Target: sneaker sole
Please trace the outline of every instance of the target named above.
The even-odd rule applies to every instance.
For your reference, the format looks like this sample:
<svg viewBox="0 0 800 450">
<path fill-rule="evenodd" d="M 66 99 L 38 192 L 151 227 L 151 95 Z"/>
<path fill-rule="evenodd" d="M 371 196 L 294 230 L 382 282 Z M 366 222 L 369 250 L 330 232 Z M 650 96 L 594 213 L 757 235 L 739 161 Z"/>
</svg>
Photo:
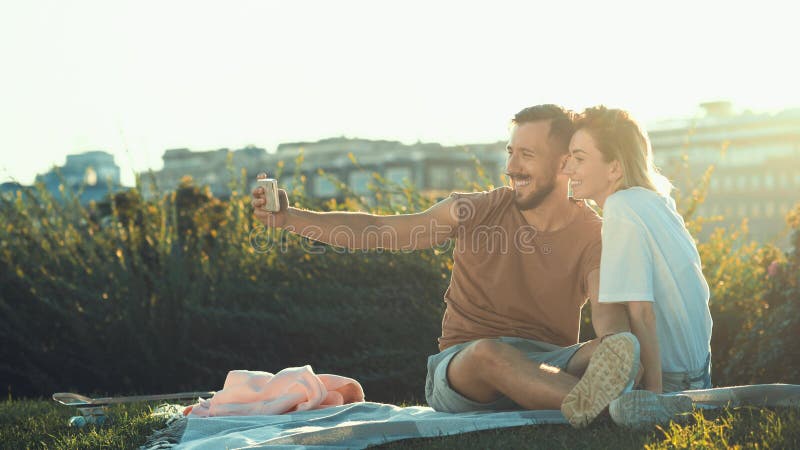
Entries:
<svg viewBox="0 0 800 450">
<path fill-rule="evenodd" d="M 638 368 L 639 348 L 637 339 L 630 333 L 625 332 L 609 336 L 602 341 L 591 358 L 585 373 L 581 379 L 565 398 L 561 406 L 562 413 L 573 426 L 579 428 L 586 426 L 600 414 L 614 399 L 618 398 L 635 377 Z"/>
<path fill-rule="evenodd" d="M 664 425 L 693 410 L 693 404 L 691 398 L 685 395 L 658 395 L 650 391 L 638 390 L 624 394 L 609 405 L 609 412 L 614 422 L 621 426 L 637 429 L 650 427 L 657 424 Z"/>
</svg>

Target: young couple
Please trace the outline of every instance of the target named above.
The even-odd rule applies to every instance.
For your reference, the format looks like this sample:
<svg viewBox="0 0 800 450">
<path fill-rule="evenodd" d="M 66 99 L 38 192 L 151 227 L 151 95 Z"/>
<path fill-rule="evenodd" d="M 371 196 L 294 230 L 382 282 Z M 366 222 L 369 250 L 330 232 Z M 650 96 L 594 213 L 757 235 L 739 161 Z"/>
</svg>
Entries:
<svg viewBox="0 0 800 450">
<path fill-rule="evenodd" d="M 290 207 L 286 191 L 280 190 L 280 212 L 263 211 L 264 195 L 260 188 L 253 189 L 254 216 L 268 227 L 279 227 L 328 244 L 355 249 L 424 249 L 456 239 L 450 285 L 444 295 L 446 304 L 438 353 L 429 357 L 425 399 L 435 410 L 451 412 L 516 409 L 560 409 L 573 426 L 585 426 L 608 407 L 615 422 L 632 427 L 669 420 L 674 414 L 692 409 L 689 397 L 659 393 L 710 387 L 710 350 L 711 318 L 708 308 L 709 290 L 702 274 L 698 251 L 669 195 L 670 183 L 656 171 L 647 135 L 625 111 L 595 107 L 576 115 L 555 105 L 540 105 L 521 110 L 511 121 L 506 172 L 512 185 L 487 192 L 455 193 L 421 213 L 385 216 L 362 213 L 308 211 Z M 598 339 L 578 344 L 581 306 L 591 300 L 592 322 Z M 582 200 L 593 199 L 603 210 L 603 221 Z"/>
</svg>

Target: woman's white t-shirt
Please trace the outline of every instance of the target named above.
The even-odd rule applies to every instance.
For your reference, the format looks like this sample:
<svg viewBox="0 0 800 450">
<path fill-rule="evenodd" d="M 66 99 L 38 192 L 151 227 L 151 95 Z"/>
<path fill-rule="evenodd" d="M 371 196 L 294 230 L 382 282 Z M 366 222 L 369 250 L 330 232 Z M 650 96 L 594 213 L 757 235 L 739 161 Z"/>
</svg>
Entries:
<svg viewBox="0 0 800 450">
<path fill-rule="evenodd" d="M 599 302 L 649 301 L 654 303 L 658 339 L 663 372 L 682 372 L 702 369 L 710 352 L 712 321 L 708 306 L 709 288 L 701 270 L 701 261 L 695 244 L 675 206 L 674 200 L 649 189 L 634 187 L 613 193 L 604 204 L 603 215 Z"/>
</svg>

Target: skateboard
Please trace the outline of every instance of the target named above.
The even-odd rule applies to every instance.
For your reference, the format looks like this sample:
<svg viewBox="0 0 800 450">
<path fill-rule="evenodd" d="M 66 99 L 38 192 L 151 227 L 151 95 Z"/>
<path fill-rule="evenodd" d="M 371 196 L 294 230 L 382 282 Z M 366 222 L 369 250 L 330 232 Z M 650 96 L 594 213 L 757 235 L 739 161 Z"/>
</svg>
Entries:
<svg viewBox="0 0 800 450">
<path fill-rule="evenodd" d="M 152 401 L 177 400 L 195 400 L 200 397 L 204 398 L 208 398 L 214 395 L 215 391 L 207 391 L 203 392 L 189 392 L 166 394 L 134 396 L 112 397 L 93 398 L 74 393 L 54 393 L 52 397 L 55 401 L 63 405 L 77 408 L 80 415 L 71 417 L 69 421 L 70 426 L 81 428 L 87 424 L 95 424 L 100 425 L 105 424 L 107 407 L 110 405 L 139 402 Z"/>
</svg>

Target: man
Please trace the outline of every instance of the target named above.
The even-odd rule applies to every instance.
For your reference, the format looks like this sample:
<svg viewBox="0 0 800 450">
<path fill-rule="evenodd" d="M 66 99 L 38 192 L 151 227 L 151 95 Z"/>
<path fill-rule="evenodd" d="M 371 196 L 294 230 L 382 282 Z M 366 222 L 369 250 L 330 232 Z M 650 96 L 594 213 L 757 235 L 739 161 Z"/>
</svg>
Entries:
<svg viewBox="0 0 800 450">
<path fill-rule="evenodd" d="M 639 365 L 638 341 L 628 331 L 627 315 L 620 305 L 598 303 L 601 220 L 585 203 L 568 198 L 568 179 L 561 173 L 569 157 L 568 146 L 573 130 L 573 115 L 556 105 L 539 105 L 522 110 L 512 119 L 506 169 L 512 185 L 487 192 L 451 195 L 422 213 L 386 216 L 347 212 L 311 212 L 289 207 L 286 192 L 280 190 L 280 213 L 263 211 L 264 195 L 259 187 L 253 191 L 254 214 L 265 226 L 282 228 L 325 243 L 355 249 L 424 249 L 457 238 L 451 282 L 445 294 L 446 307 L 439 342 L 440 353 L 429 357 L 425 397 L 433 409 L 450 412 L 514 409 L 560 409 L 574 426 L 585 426 L 626 389 L 632 385 Z M 598 336 L 607 337 L 578 345 L 580 309 L 589 297 L 592 302 L 592 319 Z"/>
</svg>

